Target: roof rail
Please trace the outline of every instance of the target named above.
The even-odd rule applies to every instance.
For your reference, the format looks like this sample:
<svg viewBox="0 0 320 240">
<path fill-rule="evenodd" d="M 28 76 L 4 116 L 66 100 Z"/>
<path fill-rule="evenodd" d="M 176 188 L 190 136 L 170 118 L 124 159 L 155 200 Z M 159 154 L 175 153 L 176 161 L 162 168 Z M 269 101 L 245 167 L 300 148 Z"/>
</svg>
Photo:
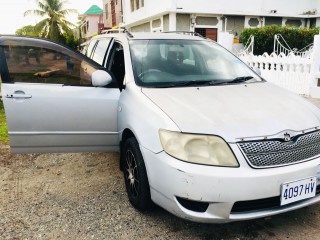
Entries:
<svg viewBox="0 0 320 240">
<path fill-rule="evenodd" d="M 127 34 L 130 38 L 133 38 L 133 36 L 131 32 L 129 31 L 124 27 L 121 28 L 125 31 L 122 31 Z"/>
<path fill-rule="evenodd" d="M 167 31 L 162 33 L 174 33 L 187 35 L 188 34 L 193 36 L 197 36 L 202 38 L 206 38 L 204 37 L 200 34 L 196 32 L 188 31 Z"/>
<path fill-rule="evenodd" d="M 117 33 L 125 33 L 128 37 L 133 38 L 133 37 L 132 33 L 127 30 L 126 28 L 122 27 L 121 28 L 113 29 L 104 30 L 100 33 L 102 34 L 106 34 Z"/>
<path fill-rule="evenodd" d="M 102 34 L 117 33 L 123 33 L 123 29 L 109 29 L 101 31 Z"/>
</svg>

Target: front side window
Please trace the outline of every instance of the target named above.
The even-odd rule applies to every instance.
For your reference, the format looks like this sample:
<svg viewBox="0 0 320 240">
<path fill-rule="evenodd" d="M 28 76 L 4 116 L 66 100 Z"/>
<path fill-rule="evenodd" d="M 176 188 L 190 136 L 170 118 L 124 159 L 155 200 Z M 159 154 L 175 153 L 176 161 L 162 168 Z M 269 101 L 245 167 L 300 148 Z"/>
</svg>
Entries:
<svg viewBox="0 0 320 240">
<path fill-rule="evenodd" d="M 121 88 L 122 88 L 125 74 L 125 69 L 124 52 L 123 47 L 120 43 L 116 42 L 115 42 L 111 50 L 109 61 L 107 68 L 114 76 L 117 82 L 117 85 Z"/>
<path fill-rule="evenodd" d="M 263 80 L 246 65 L 230 53 L 218 45 L 210 41 L 204 40 L 181 40 L 131 40 L 130 47 L 136 83 L 141 86 L 158 87 L 167 87 L 197 85 L 234 84 L 242 81 L 255 82 Z"/>
<path fill-rule="evenodd" d="M 68 51 L 57 51 L 57 50 L 40 47 L 30 46 L 23 46 L 9 45 L 4 46 L 5 54 L 10 78 L 11 82 L 41 83 L 52 84 L 59 84 L 77 86 L 91 86 L 91 75 L 97 68 L 91 64 L 82 59 L 80 54 L 70 54 L 64 53 Z"/>
</svg>

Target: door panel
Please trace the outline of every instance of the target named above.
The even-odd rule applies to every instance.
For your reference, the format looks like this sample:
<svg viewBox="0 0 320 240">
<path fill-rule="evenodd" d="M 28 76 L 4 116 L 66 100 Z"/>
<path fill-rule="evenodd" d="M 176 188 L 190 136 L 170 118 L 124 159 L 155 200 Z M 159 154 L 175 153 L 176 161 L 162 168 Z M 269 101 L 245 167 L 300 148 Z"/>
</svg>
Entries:
<svg viewBox="0 0 320 240">
<path fill-rule="evenodd" d="M 117 115 L 118 101 L 120 94 L 119 88 L 99 88 L 91 86 L 91 73 L 102 67 L 86 57 L 54 43 L 41 40 L 41 48 L 35 46 L 35 42 L 40 40 L 22 38 L 23 45 L 19 39 L 19 47 L 15 43 L 16 37 L 9 41 L 2 41 L 0 36 L 0 47 L 7 61 L 8 69 L 1 68 L 0 70 L 3 82 L 2 87 L 2 93 L 8 125 L 9 134 L 12 151 L 17 153 L 38 152 L 77 152 L 118 150 Z M 10 73 L 5 75 L 6 71 Z"/>
</svg>

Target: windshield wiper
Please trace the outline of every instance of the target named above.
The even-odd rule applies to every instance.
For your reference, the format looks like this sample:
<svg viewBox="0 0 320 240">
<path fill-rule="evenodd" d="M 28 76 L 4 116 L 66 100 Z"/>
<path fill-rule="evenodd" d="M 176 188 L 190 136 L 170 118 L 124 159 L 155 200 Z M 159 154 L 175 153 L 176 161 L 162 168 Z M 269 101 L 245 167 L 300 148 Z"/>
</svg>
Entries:
<svg viewBox="0 0 320 240">
<path fill-rule="evenodd" d="M 152 87 L 161 88 L 182 87 L 183 86 L 209 86 L 229 84 L 238 83 L 244 82 L 253 78 L 252 76 L 245 76 L 241 77 L 238 77 L 230 81 L 220 80 L 206 81 L 208 80 L 195 80 L 176 82 L 172 82 L 154 86 Z"/>
<path fill-rule="evenodd" d="M 180 82 L 174 83 L 178 85 L 176 86 L 197 86 L 210 85 L 211 83 L 211 81 L 199 80 L 189 80 L 191 81 Z"/>
<path fill-rule="evenodd" d="M 239 83 L 244 82 L 253 78 L 255 77 L 252 76 L 243 76 L 235 78 L 231 81 L 226 82 L 228 83 Z"/>
<path fill-rule="evenodd" d="M 241 83 L 251 79 L 255 77 L 252 76 L 241 76 L 243 77 L 239 77 L 232 79 L 234 80 L 228 81 L 221 80 L 217 81 L 216 79 L 216 81 L 212 81 L 208 82 L 208 85 L 225 85 L 237 83 Z"/>
<path fill-rule="evenodd" d="M 163 84 L 155 86 L 153 87 L 162 88 L 179 87 L 184 86 L 197 86 L 212 85 L 212 81 L 196 80 L 192 80 L 190 81 L 174 82 L 166 83 L 168 84 Z"/>
</svg>

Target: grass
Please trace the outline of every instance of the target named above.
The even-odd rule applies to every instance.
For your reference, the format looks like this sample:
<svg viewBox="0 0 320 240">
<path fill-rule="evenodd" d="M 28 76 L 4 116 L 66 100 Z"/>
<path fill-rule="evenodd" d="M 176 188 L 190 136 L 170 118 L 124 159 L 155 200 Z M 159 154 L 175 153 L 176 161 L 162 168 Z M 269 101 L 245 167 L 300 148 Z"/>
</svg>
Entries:
<svg viewBox="0 0 320 240">
<path fill-rule="evenodd" d="M 0 100 L 0 144 L 8 144 L 9 142 L 8 133 L 7 124 L 6 120 L 5 115 L 3 104 L 2 100 L 1 102 Z"/>
</svg>

